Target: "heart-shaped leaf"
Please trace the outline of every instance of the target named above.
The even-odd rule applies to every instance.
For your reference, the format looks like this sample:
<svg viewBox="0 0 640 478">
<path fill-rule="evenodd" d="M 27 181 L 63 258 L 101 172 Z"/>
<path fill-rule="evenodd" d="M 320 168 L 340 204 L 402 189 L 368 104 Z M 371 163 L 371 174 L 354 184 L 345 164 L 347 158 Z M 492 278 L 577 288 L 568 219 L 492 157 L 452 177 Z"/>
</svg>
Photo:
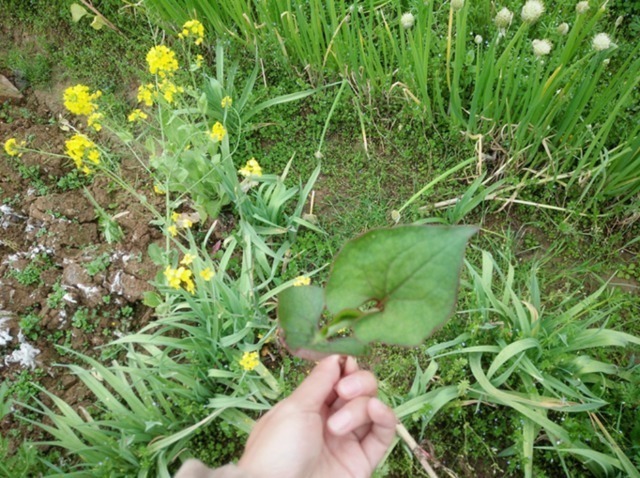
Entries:
<svg viewBox="0 0 640 478">
<path fill-rule="evenodd" d="M 71 4 L 70 9 L 72 17 L 72 21 L 76 23 L 83 17 L 88 14 L 87 10 L 82 6 L 78 4 L 75 3 Z"/>
<path fill-rule="evenodd" d="M 348 243 L 335 259 L 326 290 L 313 286 L 292 287 L 279 294 L 278 316 L 285 335 L 286 344 L 293 353 L 304 358 L 316 358 L 331 353 L 356 355 L 364 353 L 368 344 L 375 341 L 406 346 L 418 345 L 439 327 L 443 325 L 453 313 L 464 252 L 467 241 L 478 229 L 468 226 L 435 227 L 402 226 L 390 229 L 374 230 Z M 330 339 L 330 332 L 347 325 L 355 331 L 355 337 Z M 320 326 L 325 307 L 331 316 L 321 330 Z"/>
<path fill-rule="evenodd" d="M 285 340 L 286 344 L 293 354 L 303 358 L 315 360 L 332 353 L 338 353 L 352 355 L 362 355 L 366 349 L 365 345 L 352 338 L 340 338 L 330 341 L 325 340 L 321 335 L 318 326 L 324 307 L 324 289 L 314 286 L 301 286 L 288 288 L 279 295 L 279 303 L 278 314 L 281 326 L 285 333 Z"/>
<path fill-rule="evenodd" d="M 357 338 L 366 343 L 377 341 L 395 345 L 416 346 L 447 321 L 454 311 L 460 271 L 467 241 L 478 229 L 471 226 L 403 226 L 390 229 L 374 230 L 346 244 L 335 260 L 326 290 L 326 305 L 330 313 L 335 315 L 344 309 L 360 307 L 371 301 L 376 301 L 373 313 L 366 314 L 352 323 Z"/>
</svg>

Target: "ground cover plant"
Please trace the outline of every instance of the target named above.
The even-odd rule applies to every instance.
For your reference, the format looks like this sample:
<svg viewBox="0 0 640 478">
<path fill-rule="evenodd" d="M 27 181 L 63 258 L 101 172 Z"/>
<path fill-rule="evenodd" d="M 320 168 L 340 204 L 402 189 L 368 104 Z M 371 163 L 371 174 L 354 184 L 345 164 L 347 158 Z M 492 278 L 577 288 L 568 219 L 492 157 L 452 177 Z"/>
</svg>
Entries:
<svg viewBox="0 0 640 478">
<path fill-rule="evenodd" d="M 631 116 L 637 109 L 637 48 L 628 36 L 635 19 L 617 4 L 559 2 L 556 8 L 533 1 L 492 6 L 463 2 L 264 3 L 260 4 L 151 1 L 135 5 L 104 1 L 80 19 L 72 1 L 60 1 L 41 6 L 111 59 L 87 74 L 64 70 L 67 80 L 52 88 L 50 107 L 37 106 L 32 97 L 44 102 L 41 71 L 30 71 L 31 86 L 21 86 L 27 99 L 2 104 L 2 178 L 0 334 L 2 361 L 0 474 L 11 476 L 170 476 L 188 455 L 216 466 L 237 458 L 254 420 L 297 385 L 309 365 L 291 356 L 277 337 L 276 310 L 286 296 L 334 287 L 328 265 L 348 240 L 379 226 L 400 232 L 403 224 L 478 224 L 481 230 L 467 254 L 456 315 L 441 331 L 415 350 L 376 344 L 360 362 L 379 376 L 381 393 L 441 476 L 637 476 L 640 459 L 638 332 L 638 129 Z M 378 471 L 379 476 L 423 476 L 423 470 L 399 441 Z M 325 330 L 341 341 L 351 335 L 345 324 L 376 340 L 386 332 L 361 326 L 358 318 L 376 315 L 364 298 L 364 310 L 341 316 Z M 17 83 L 30 47 L 9 41 L 12 53 L 0 58 L 0 73 Z M 29 30 L 45 36 L 37 3 L 9 6 Z M 129 55 L 118 61 L 110 47 L 142 39 Z M 57 64 L 53 46 L 36 63 L 43 71 Z M 65 62 L 88 61 L 80 39 Z M 121 91 L 101 70 L 124 77 Z M 111 22 L 96 32 L 87 16 Z M 161 20 L 168 11 L 177 23 Z"/>
</svg>

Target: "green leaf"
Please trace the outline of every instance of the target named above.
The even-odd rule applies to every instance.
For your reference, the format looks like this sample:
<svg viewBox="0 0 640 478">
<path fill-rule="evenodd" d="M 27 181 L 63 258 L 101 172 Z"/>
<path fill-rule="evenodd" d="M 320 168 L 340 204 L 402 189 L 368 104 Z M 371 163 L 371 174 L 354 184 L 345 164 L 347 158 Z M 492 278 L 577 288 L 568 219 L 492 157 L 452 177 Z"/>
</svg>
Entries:
<svg viewBox="0 0 640 478">
<path fill-rule="evenodd" d="M 96 15 L 93 20 L 90 26 L 96 30 L 100 30 L 102 27 L 106 25 L 106 23 L 103 18 L 97 15 Z"/>
<path fill-rule="evenodd" d="M 150 291 L 148 291 L 143 294 L 143 304 L 149 307 L 154 308 L 158 306 L 163 302 L 160 296 L 154 292 Z"/>
<path fill-rule="evenodd" d="M 83 17 L 88 14 L 87 10 L 82 6 L 78 4 L 75 3 L 71 4 L 70 9 L 72 17 L 72 21 L 76 23 Z"/>
<path fill-rule="evenodd" d="M 397 228 L 374 230 L 347 244 L 334 261 L 333 270 L 327 284 L 326 295 L 327 310 L 334 315 L 345 309 L 362 307 L 372 300 L 376 302 L 375 309 L 352 324 L 356 337 L 366 343 L 375 341 L 406 346 L 418 345 L 438 328 L 444 324 L 453 313 L 465 246 L 469 238 L 477 231 L 476 227 L 467 226 L 435 227 L 403 226 Z"/>
<path fill-rule="evenodd" d="M 301 286 L 297 287 L 290 287 L 279 294 L 278 318 L 285 335 L 286 344 L 293 354 L 303 358 L 316 359 L 328 354 L 335 353 L 354 355 L 360 355 L 365 352 L 366 346 L 355 339 L 349 338 L 342 338 L 331 341 L 324 340 L 319 334 L 318 326 L 324 307 L 324 292 L 322 288 L 315 286 Z"/>
<path fill-rule="evenodd" d="M 348 243 L 334 261 L 333 270 L 328 281 L 326 292 L 315 286 L 292 287 L 279 294 L 278 315 L 287 345 L 294 354 L 304 358 L 315 358 L 328 353 L 363 354 L 368 344 L 375 341 L 406 346 L 418 345 L 437 328 L 443 325 L 453 312 L 464 251 L 468 238 L 478 230 L 474 227 L 426 227 L 404 226 L 391 229 L 374 230 Z M 356 336 L 330 340 L 331 335 L 344 326 L 352 328 Z M 325 307 L 330 315 L 325 326 L 320 329 Z M 373 301 L 373 307 L 366 307 Z"/>
</svg>

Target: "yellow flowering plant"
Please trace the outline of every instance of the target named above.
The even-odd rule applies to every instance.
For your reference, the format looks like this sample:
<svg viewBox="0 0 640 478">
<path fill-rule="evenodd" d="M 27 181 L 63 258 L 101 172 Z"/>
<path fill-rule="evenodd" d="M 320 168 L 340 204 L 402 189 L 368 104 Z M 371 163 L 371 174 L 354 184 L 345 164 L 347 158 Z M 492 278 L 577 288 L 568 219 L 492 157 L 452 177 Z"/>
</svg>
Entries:
<svg viewBox="0 0 640 478">
<path fill-rule="evenodd" d="M 277 279 L 299 228 L 305 225 L 301 217 L 305 202 L 319 173 L 319 167 L 304 188 L 285 186 L 287 171 L 279 177 L 260 167 L 260 158 L 233 160 L 249 115 L 280 102 L 269 100 L 255 106 L 251 103 L 252 82 L 238 95 L 224 73 L 221 46 L 215 57 L 220 60 L 215 79 L 200 71 L 187 80 L 189 60 L 159 44 L 147 56 L 150 77 L 138 89 L 137 102 L 128 113 L 116 119 L 96 107 L 99 96 L 88 87 L 74 89 L 67 98 L 72 110 L 92 120 L 122 142 L 115 146 L 138 161 L 149 176 L 148 196 L 124 181 L 108 147 L 100 144 L 92 128 L 71 131 L 65 145 L 65 156 L 86 174 L 105 174 L 151 210 L 164 238 L 164 244 L 152 243 L 148 255 L 158 267 L 152 290 L 145 295 L 144 303 L 154 309 L 157 318 L 140 331 L 117 340 L 115 344 L 127 350 L 126 373 L 116 364 L 106 366 L 87 357 L 81 358 L 103 374 L 108 385 L 102 391 L 100 383 L 91 388 L 112 415 L 103 422 L 86 423 L 93 430 L 91 436 L 68 435 L 76 432 L 49 408 L 46 412 L 54 424 L 50 430 L 73 455 L 81 454 L 76 446 L 97 447 L 105 429 L 115 426 L 128 416 L 134 425 L 147 418 L 154 423 L 152 430 L 136 429 L 134 446 L 145 446 L 145 461 L 110 453 L 107 457 L 130 477 L 143 468 L 155 476 L 156 469 L 168 473 L 166 463 L 176 460 L 187 439 L 210 417 L 221 419 L 246 431 L 253 420 L 241 410 L 249 403 L 254 410 L 267 410 L 280 396 L 281 384 L 261 362 L 259 350 L 275 334 L 272 318 L 276 295 L 288 286 Z M 226 204 L 236 217 L 235 229 L 212 250 L 212 236 L 217 222 L 203 230 Z M 6 153 L 20 154 L 24 145 L 16 139 L 5 144 Z M 165 212 L 157 211 L 147 197 L 161 193 Z M 197 87 L 203 79 L 205 85 L 219 87 L 214 99 Z M 151 405 L 149 396 L 161 404 L 170 396 L 172 405 L 160 412 Z M 133 393 L 121 376 L 141 385 Z M 135 395 L 146 387 L 150 388 L 143 398 Z M 176 411 L 183 402 L 191 412 Z M 93 380 L 89 373 L 81 375 L 83 381 Z M 251 171 L 246 178 L 240 171 L 245 167 Z M 112 402 L 123 402 L 118 409 L 111 407 Z M 109 393 L 118 399 L 107 403 Z M 90 459 L 79 467 L 90 468 Z"/>
</svg>

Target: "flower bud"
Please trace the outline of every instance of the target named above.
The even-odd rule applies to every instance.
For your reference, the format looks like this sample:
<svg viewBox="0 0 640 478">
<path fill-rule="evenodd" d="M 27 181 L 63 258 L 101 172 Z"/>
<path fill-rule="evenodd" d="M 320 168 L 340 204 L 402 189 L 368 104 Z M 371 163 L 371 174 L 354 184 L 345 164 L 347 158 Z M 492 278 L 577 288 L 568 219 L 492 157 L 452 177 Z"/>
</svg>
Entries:
<svg viewBox="0 0 640 478">
<path fill-rule="evenodd" d="M 550 53 L 553 45 L 549 40 L 540 40 L 536 39 L 532 41 L 532 45 L 535 56 L 539 58 L 539 57 L 547 55 Z"/>
<path fill-rule="evenodd" d="M 592 43 L 592 47 L 597 51 L 603 51 L 609 49 L 612 45 L 611 39 L 608 34 L 604 33 L 599 33 L 593 38 Z"/>
<path fill-rule="evenodd" d="M 575 10 L 576 8 L 576 13 L 581 15 L 582 14 L 586 13 L 590 8 L 589 3 L 588 1 L 581 1 L 576 4 Z"/>
<path fill-rule="evenodd" d="M 539 0 L 528 0 L 522 8 L 521 13 L 522 20 L 527 23 L 533 24 L 541 17 L 545 10 L 544 4 Z"/>
<path fill-rule="evenodd" d="M 409 12 L 403 14 L 400 20 L 401 26 L 405 29 L 409 29 L 413 27 L 415 22 L 415 18 L 413 14 Z"/>
</svg>

